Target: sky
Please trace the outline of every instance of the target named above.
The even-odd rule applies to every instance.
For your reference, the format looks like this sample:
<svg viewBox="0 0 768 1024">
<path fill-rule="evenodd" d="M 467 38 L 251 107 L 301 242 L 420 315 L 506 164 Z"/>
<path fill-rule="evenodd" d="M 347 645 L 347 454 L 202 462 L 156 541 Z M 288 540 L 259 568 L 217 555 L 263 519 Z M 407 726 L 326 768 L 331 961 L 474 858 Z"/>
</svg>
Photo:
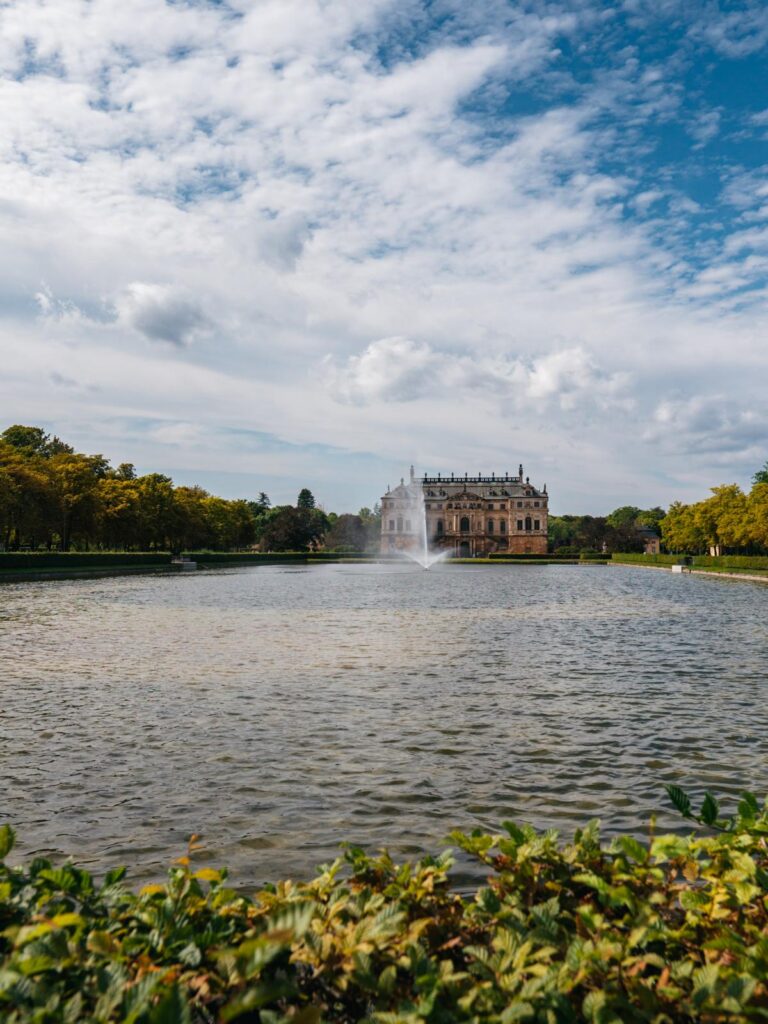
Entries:
<svg viewBox="0 0 768 1024">
<path fill-rule="evenodd" d="M 620 504 L 653 505 L 705 497 L 711 485 L 748 480 L 768 458 L 768 6 L 762 2 L 537 0 L 208 0 L 9 0 L 0 7 L 0 424 L 39 424 L 81 449 L 232 498 L 267 493 L 280 504 L 308 485 L 327 510 L 350 511 L 372 503 L 414 463 L 418 472 L 514 473 L 520 461 L 535 485 L 547 484 L 553 512 L 604 514 Z"/>
</svg>

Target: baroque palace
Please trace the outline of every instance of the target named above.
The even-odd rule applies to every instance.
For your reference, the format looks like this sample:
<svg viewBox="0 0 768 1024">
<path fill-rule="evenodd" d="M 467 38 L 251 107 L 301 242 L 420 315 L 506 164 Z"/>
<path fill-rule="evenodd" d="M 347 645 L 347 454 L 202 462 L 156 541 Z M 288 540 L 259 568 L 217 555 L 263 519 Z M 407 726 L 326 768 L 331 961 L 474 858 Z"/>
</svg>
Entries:
<svg viewBox="0 0 768 1024">
<path fill-rule="evenodd" d="M 422 546 L 425 521 L 429 548 L 447 549 L 456 557 L 482 556 L 495 552 L 547 554 L 547 534 L 548 498 L 546 485 L 540 490 L 531 485 L 520 464 L 518 475 L 462 476 L 425 476 L 417 479 L 412 466 L 408 484 L 402 478 L 399 485 L 381 497 L 382 517 L 381 552 L 388 553 Z"/>
</svg>

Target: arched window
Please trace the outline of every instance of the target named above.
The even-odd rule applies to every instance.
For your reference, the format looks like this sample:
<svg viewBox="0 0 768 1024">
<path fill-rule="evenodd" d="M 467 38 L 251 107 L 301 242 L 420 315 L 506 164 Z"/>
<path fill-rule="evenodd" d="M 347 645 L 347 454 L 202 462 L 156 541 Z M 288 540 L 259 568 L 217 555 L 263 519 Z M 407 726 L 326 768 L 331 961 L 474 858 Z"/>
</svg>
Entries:
<svg viewBox="0 0 768 1024">
<path fill-rule="evenodd" d="M 443 535 L 444 531 L 444 523 L 442 519 L 438 519 L 436 525 L 436 531 L 437 535 Z"/>
<path fill-rule="evenodd" d="M 460 533 L 468 533 L 470 530 L 470 522 L 469 517 L 463 516 L 460 521 Z"/>
<path fill-rule="evenodd" d="M 400 532 L 399 533 L 403 531 L 403 521 L 402 517 L 398 517 L 397 520 L 397 532 Z"/>
<path fill-rule="evenodd" d="M 526 516 L 525 521 L 525 528 L 526 532 L 528 532 L 532 530 L 532 521 L 530 516 Z"/>
<path fill-rule="evenodd" d="M 494 530 L 494 521 L 490 518 L 487 523 L 487 530 L 488 534 L 493 534 Z"/>
<path fill-rule="evenodd" d="M 505 535 L 506 531 L 506 522 L 503 518 L 501 521 L 500 519 L 500 533 Z"/>
</svg>

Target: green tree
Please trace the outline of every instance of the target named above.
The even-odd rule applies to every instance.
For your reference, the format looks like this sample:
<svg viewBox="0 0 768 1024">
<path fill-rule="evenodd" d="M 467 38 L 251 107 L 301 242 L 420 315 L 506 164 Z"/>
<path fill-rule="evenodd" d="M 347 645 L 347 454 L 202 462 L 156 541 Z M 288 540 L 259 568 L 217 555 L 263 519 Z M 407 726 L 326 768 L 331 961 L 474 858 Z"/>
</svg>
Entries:
<svg viewBox="0 0 768 1024">
<path fill-rule="evenodd" d="M 74 536 L 77 535 L 87 543 L 89 534 L 93 529 L 97 504 L 97 489 L 99 481 L 103 476 L 102 468 L 104 461 L 101 456 L 88 456 L 74 453 L 64 452 L 50 457 L 49 463 L 53 493 L 58 515 L 58 529 L 60 548 L 65 551 L 69 550 Z"/>
<path fill-rule="evenodd" d="M 172 480 L 163 474 L 154 473 L 139 477 L 137 481 L 140 495 L 140 534 L 142 547 L 147 550 L 151 548 L 167 550 L 169 541 L 176 531 L 176 513 L 177 507 L 174 501 L 174 490 Z"/>
<path fill-rule="evenodd" d="M 364 521 L 360 515 L 342 514 L 336 518 L 325 535 L 324 543 L 326 550 L 335 551 L 362 552 L 366 550 L 369 536 Z"/>
<path fill-rule="evenodd" d="M 311 510 L 316 508 L 316 501 L 311 491 L 307 488 L 302 488 L 298 495 L 296 507 L 300 509 Z"/>
<path fill-rule="evenodd" d="M 768 484 L 768 462 L 767 460 L 763 467 L 755 473 L 752 479 L 752 485 L 763 484 Z"/>
<path fill-rule="evenodd" d="M 99 480 L 97 487 L 97 507 L 96 518 L 98 542 L 108 548 L 116 549 L 120 548 L 127 549 L 136 545 L 140 536 L 141 510 L 140 490 L 135 480 L 112 476 Z"/>
<path fill-rule="evenodd" d="M 327 519 L 320 510 L 285 506 L 272 509 L 261 534 L 260 543 L 261 549 L 267 551 L 303 551 L 316 546 L 320 543 L 327 527 Z"/>
<path fill-rule="evenodd" d="M 736 483 L 711 488 L 712 497 L 694 506 L 694 518 L 704 538 L 706 546 L 713 554 L 722 554 L 722 547 L 739 547 L 749 542 L 745 532 L 747 507 L 746 497 Z"/>
<path fill-rule="evenodd" d="M 6 429 L 2 434 L 0 438 L 28 456 L 32 457 L 36 456 L 47 458 L 57 454 L 74 454 L 74 449 L 63 442 L 56 436 L 52 437 L 40 427 L 16 424 Z"/>
<path fill-rule="evenodd" d="M 667 550 L 671 552 L 692 554 L 699 553 L 704 549 L 706 540 L 695 518 L 695 505 L 686 505 L 678 501 L 672 503 L 661 525 L 663 541 Z"/>
<path fill-rule="evenodd" d="M 662 507 L 657 506 L 650 509 L 641 511 L 638 517 L 638 525 L 648 528 L 656 530 L 660 532 L 661 523 L 665 517 L 666 513 Z"/>
<path fill-rule="evenodd" d="M 747 518 L 746 531 L 750 543 L 768 550 L 768 481 L 764 482 L 757 482 L 753 487 L 747 499 Z"/>
</svg>

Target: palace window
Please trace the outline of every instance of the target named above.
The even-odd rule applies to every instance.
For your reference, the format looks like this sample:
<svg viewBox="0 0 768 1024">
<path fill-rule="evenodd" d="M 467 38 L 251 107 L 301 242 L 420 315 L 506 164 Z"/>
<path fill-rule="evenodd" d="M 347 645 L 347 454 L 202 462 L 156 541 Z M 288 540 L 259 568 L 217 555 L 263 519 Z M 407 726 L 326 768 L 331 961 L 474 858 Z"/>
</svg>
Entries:
<svg viewBox="0 0 768 1024">
<path fill-rule="evenodd" d="M 494 521 L 490 518 L 487 523 L 487 531 L 489 534 L 493 534 L 494 530 Z"/>
<path fill-rule="evenodd" d="M 444 523 L 442 519 L 437 520 L 436 529 L 437 535 L 442 535 L 444 532 Z"/>
<path fill-rule="evenodd" d="M 389 521 L 389 531 L 394 533 L 395 529 L 395 522 L 392 518 Z"/>
<path fill-rule="evenodd" d="M 470 530 L 470 521 L 468 517 L 462 516 L 460 522 L 460 533 L 468 533 Z"/>
<path fill-rule="evenodd" d="M 397 522 L 397 532 L 400 532 L 399 533 L 403 531 L 403 521 L 402 517 L 398 517 Z"/>
<path fill-rule="evenodd" d="M 505 535 L 506 531 L 506 522 L 503 518 L 500 522 L 500 533 Z"/>
<path fill-rule="evenodd" d="M 534 507 L 538 507 L 540 506 L 540 502 L 538 501 L 534 501 Z"/>
<path fill-rule="evenodd" d="M 523 502 L 522 501 L 518 501 L 517 503 L 517 507 L 520 508 L 524 507 L 523 506 Z"/>
<path fill-rule="evenodd" d="M 517 520 L 517 528 L 518 532 L 523 530 L 523 525 L 524 525 L 522 520 Z"/>
<path fill-rule="evenodd" d="M 526 532 L 531 531 L 532 527 L 532 521 L 530 516 L 526 516 L 525 521 L 525 528 Z"/>
<path fill-rule="evenodd" d="M 406 520 L 405 525 L 406 532 L 411 532 L 411 522 L 410 520 Z"/>
<path fill-rule="evenodd" d="M 540 531 L 540 521 L 535 519 L 534 524 L 534 530 L 538 531 L 539 529 Z"/>
</svg>

